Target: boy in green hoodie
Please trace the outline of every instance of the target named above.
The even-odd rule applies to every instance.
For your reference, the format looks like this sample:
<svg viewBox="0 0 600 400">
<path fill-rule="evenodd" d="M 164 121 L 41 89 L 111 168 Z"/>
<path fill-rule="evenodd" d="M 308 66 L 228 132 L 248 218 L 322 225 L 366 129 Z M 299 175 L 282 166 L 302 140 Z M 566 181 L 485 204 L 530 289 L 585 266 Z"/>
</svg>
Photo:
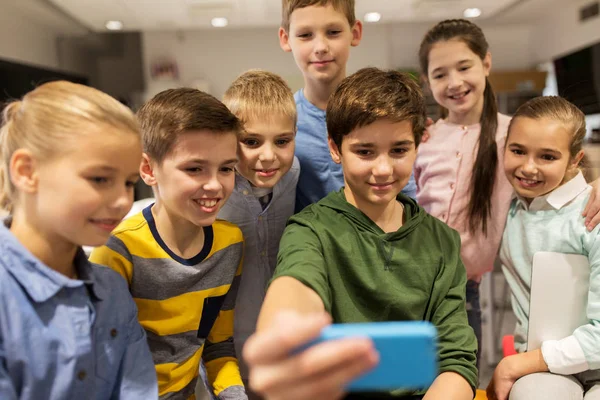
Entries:
<svg viewBox="0 0 600 400">
<path fill-rule="evenodd" d="M 277 316 L 284 310 L 291 310 L 307 318 L 326 311 L 335 323 L 422 320 L 433 322 L 438 331 L 440 374 L 426 392 L 402 393 L 404 398 L 458 400 L 472 399 L 477 382 L 475 335 L 468 324 L 465 306 L 466 273 L 460 258 L 460 237 L 454 230 L 429 215 L 410 198 L 400 193 L 408 181 L 426 120 L 424 99 L 418 85 L 408 76 L 397 72 L 366 68 L 343 80 L 330 99 L 327 108 L 327 124 L 332 160 L 342 166 L 345 186 L 290 219 L 281 241 L 277 268 L 265 300 L 258 323 L 259 332 L 244 352 L 250 368 L 250 385 L 269 399 L 339 399 L 346 380 L 352 377 L 349 373 L 342 379 L 326 379 L 336 374 L 339 366 L 350 365 L 353 361 L 351 352 L 322 354 L 325 365 L 332 366 L 337 356 L 341 364 L 324 371 L 318 362 L 307 361 L 320 349 L 309 349 L 299 354 L 290 350 L 311 339 L 311 334 L 280 341 L 274 349 L 256 347 L 270 335 L 285 328 Z M 394 393 L 376 395 L 351 395 L 347 398 L 395 398 Z M 318 381 L 310 390 L 303 390 Z"/>
</svg>

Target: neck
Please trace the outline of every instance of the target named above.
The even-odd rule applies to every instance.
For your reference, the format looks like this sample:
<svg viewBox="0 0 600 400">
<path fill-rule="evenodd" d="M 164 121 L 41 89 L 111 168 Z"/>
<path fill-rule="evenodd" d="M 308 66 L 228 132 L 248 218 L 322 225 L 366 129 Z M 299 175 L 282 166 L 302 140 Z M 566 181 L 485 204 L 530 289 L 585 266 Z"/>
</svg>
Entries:
<svg viewBox="0 0 600 400">
<path fill-rule="evenodd" d="M 347 201 L 363 212 L 369 218 L 386 233 L 397 231 L 403 224 L 404 220 L 404 208 L 402 204 L 395 199 L 392 201 L 384 205 L 375 205 L 369 202 L 360 200 L 354 197 L 346 184 L 344 191 Z"/>
<path fill-rule="evenodd" d="M 191 258 L 198 254 L 202 250 L 204 243 L 204 232 L 203 227 L 200 227 L 180 217 L 172 215 L 162 204 L 158 198 L 151 210 L 155 221 L 157 231 L 161 238 L 172 251 L 179 256 L 186 259 Z"/>
<path fill-rule="evenodd" d="M 328 101 L 329 98 L 343 79 L 346 74 L 341 74 L 338 78 L 329 82 L 325 82 L 305 79 L 305 84 L 303 92 L 306 99 L 312 104 L 322 110 L 326 110 Z"/>
<path fill-rule="evenodd" d="M 78 246 L 51 232 L 47 232 L 42 228 L 35 224 L 32 218 L 22 211 L 17 209 L 13 215 L 10 231 L 22 245 L 44 264 L 50 268 L 70 278 L 75 278 L 76 274 L 74 263 L 75 256 Z"/>
<path fill-rule="evenodd" d="M 448 122 L 459 125 L 472 125 L 476 124 L 480 122 L 483 111 L 483 96 L 477 104 L 469 111 L 464 113 L 454 113 L 450 112 L 447 117 Z"/>
</svg>

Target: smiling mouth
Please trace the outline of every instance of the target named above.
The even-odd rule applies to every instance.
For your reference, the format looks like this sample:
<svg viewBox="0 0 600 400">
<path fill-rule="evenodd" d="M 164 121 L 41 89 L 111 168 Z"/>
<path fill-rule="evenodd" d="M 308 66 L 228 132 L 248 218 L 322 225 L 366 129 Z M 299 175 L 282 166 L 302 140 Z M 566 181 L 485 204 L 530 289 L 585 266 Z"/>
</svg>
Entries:
<svg viewBox="0 0 600 400">
<path fill-rule="evenodd" d="M 517 176 L 516 179 L 524 186 L 529 186 L 527 187 L 535 186 L 542 183 L 542 181 L 536 180 L 527 179 L 523 178 Z"/>
<path fill-rule="evenodd" d="M 468 90 L 466 91 L 458 94 L 447 96 L 450 98 L 454 100 L 459 100 L 463 98 L 468 95 L 471 91 L 472 90 Z"/>
<path fill-rule="evenodd" d="M 213 213 L 218 209 L 217 205 L 220 203 L 220 199 L 206 199 L 202 198 L 204 199 L 195 199 L 194 202 L 200 206 L 201 210 L 207 213 Z"/>
<path fill-rule="evenodd" d="M 375 183 L 377 184 L 369 183 L 369 184 L 373 189 L 378 190 L 386 190 L 392 187 L 392 185 L 397 181 L 391 181 L 393 182 L 381 183 Z"/>
<path fill-rule="evenodd" d="M 259 169 L 255 170 L 258 175 L 266 177 L 270 177 L 276 174 L 279 169 L 277 168 L 273 169 Z"/>
<path fill-rule="evenodd" d="M 111 232 L 117 227 L 121 220 L 119 219 L 91 219 L 90 222 L 91 222 L 101 229 L 106 231 Z"/>
</svg>

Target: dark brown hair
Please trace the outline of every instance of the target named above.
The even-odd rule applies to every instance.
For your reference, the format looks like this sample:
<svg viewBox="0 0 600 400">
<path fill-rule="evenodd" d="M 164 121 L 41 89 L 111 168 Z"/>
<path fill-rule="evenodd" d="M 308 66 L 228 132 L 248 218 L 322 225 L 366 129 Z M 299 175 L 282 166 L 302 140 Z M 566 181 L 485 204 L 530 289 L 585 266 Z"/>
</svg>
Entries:
<svg viewBox="0 0 600 400">
<path fill-rule="evenodd" d="M 488 79 L 486 79 L 483 110 L 480 120 L 481 128 L 477 156 L 473 167 L 470 185 L 471 196 L 468 208 L 468 214 L 469 218 L 468 227 L 473 234 L 479 229 L 487 235 L 487 220 L 491 215 L 492 194 L 494 189 L 498 163 L 498 151 L 496 143 L 496 134 L 498 125 L 497 110 L 495 95 Z M 481 29 L 472 22 L 462 19 L 453 19 L 440 22 L 428 31 L 421 43 L 419 53 L 420 66 L 423 74 L 427 76 L 430 50 L 435 43 L 452 40 L 459 40 L 465 43 L 471 51 L 484 60 L 488 52 L 489 46 Z M 442 116 L 447 117 L 447 110 L 442 109 Z"/>
<path fill-rule="evenodd" d="M 375 68 L 365 68 L 344 79 L 329 98 L 326 115 L 328 134 L 340 151 L 343 138 L 354 130 L 382 119 L 387 119 L 394 122 L 411 121 L 416 146 L 418 145 L 425 129 L 426 109 L 423 94 L 418 84 L 410 75 L 391 70 L 385 71 Z"/>
<path fill-rule="evenodd" d="M 344 14 L 346 17 L 351 27 L 353 27 L 356 21 L 355 12 L 355 0 L 282 0 L 282 18 L 281 27 L 287 32 L 289 32 L 291 14 L 297 9 L 313 6 L 326 6 L 331 4 L 334 9 Z"/>
<path fill-rule="evenodd" d="M 161 163 L 172 148 L 180 134 L 190 131 L 208 130 L 219 133 L 232 133 L 239 134 L 241 130 L 241 124 L 237 117 L 231 113 L 225 105 L 213 96 L 199 90 L 190 88 L 167 89 L 159 93 L 150 100 L 138 111 L 137 116 L 141 126 L 143 149 L 148 156 L 157 162 Z"/>
</svg>

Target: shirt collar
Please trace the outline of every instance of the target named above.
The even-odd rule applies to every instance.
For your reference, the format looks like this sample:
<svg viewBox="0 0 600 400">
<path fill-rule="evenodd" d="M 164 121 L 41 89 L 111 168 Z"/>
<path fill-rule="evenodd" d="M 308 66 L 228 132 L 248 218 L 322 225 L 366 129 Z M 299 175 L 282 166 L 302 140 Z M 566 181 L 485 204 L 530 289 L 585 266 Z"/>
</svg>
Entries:
<svg viewBox="0 0 600 400">
<path fill-rule="evenodd" d="M 557 210 L 560 209 L 580 195 L 588 186 L 582 173 L 580 171 L 575 177 L 553 191 L 543 196 L 536 197 L 528 206 L 524 198 L 517 195 L 517 197 L 525 208 L 531 211 L 537 211 L 550 208 Z"/>
<path fill-rule="evenodd" d="M 64 288 L 73 288 L 85 285 L 91 293 L 100 301 L 107 296 L 104 288 L 94 284 L 94 280 L 92 264 L 88 260 L 83 250 L 79 247 L 74 260 L 75 266 L 79 279 L 70 279 L 45 265 L 26 249 L 14 236 L 8 228 L 10 224 L 10 219 L 6 219 L 4 223 L 0 223 L 0 261 L 6 269 L 19 283 L 35 302 L 45 302 Z"/>
</svg>

